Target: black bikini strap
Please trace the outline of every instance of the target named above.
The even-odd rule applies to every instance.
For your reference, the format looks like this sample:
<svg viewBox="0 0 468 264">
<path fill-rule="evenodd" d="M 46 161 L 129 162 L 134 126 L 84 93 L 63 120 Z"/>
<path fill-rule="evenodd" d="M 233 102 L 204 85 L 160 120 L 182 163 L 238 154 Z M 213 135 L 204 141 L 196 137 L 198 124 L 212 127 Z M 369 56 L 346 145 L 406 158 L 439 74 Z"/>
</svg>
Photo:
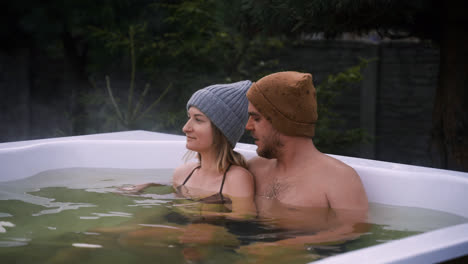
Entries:
<svg viewBox="0 0 468 264">
<path fill-rule="evenodd" d="M 224 198 L 222 194 L 223 187 L 225 182 L 226 176 L 226 175 L 232 164 L 230 164 L 226 170 L 223 176 L 222 182 L 219 193 L 221 197 L 221 199 L 224 203 Z"/>
<path fill-rule="evenodd" d="M 192 175 L 196 169 L 198 169 L 202 166 L 200 165 L 196 167 L 195 167 L 187 177 L 184 181 L 182 185 L 185 185 L 186 183 Z"/>
</svg>

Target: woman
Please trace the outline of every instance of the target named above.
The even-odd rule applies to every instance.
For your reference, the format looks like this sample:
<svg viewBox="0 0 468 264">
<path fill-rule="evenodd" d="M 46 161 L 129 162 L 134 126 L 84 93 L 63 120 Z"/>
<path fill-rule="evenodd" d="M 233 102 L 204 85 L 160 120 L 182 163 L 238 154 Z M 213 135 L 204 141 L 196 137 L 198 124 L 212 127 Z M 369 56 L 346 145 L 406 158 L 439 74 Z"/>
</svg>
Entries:
<svg viewBox="0 0 468 264">
<path fill-rule="evenodd" d="M 254 182 L 252 174 L 247 170 L 246 162 L 243 156 L 233 150 L 236 144 L 242 135 L 248 118 L 248 101 L 245 94 L 252 84 L 249 80 L 228 84 L 220 84 L 209 86 L 194 93 L 187 104 L 188 120 L 182 129 L 187 138 L 186 146 L 189 151 L 188 155 L 196 153 L 197 161 L 186 163 L 176 169 L 173 175 L 173 184 L 179 194 L 189 198 L 198 199 L 207 204 L 221 204 L 232 212 L 232 215 L 250 215 L 255 214 L 255 206 L 253 201 L 254 193 Z"/>
<path fill-rule="evenodd" d="M 136 218 L 131 222 L 116 228 L 100 228 L 93 231 L 101 233 L 120 233 L 119 242 L 125 245 L 150 252 L 154 249 L 150 246 L 167 243 L 171 245 L 179 243 L 183 245 L 183 255 L 189 260 L 195 260 L 204 257 L 204 245 L 221 245 L 229 247 L 239 246 L 240 242 L 236 235 L 230 233 L 230 228 L 235 225 L 231 223 L 224 227 L 224 221 L 219 222 L 211 222 L 208 218 L 220 216 L 240 220 L 256 217 L 256 209 L 254 201 L 254 180 L 252 174 L 246 169 L 246 162 L 242 155 L 233 150 L 244 131 L 248 118 L 248 102 L 246 94 L 251 85 L 250 80 L 227 84 L 219 84 L 206 87 L 194 93 L 187 104 L 188 119 L 182 130 L 186 135 L 186 147 L 189 151 L 187 156 L 188 160 L 192 154 L 196 154 L 196 162 L 188 162 L 175 169 L 173 176 L 173 185 L 178 194 L 190 199 L 202 201 L 194 203 L 184 199 L 177 201 L 174 210 L 190 220 L 190 224 L 183 224 L 169 221 L 168 225 L 153 225 L 149 227 L 142 226 L 142 217 Z M 155 184 L 145 184 L 125 189 L 124 191 L 136 192 Z"/>
<path fill-rule="evenodd" d="M 252 83 L 248 80 L 229 84 L 218 84 L 209 86 L 199 90 L 192 95 L 187 104 L 188 119 L 182 130 L 187 136 L 186 146 L 189 151 L 186 156 L 188 161 L 194 153 L 198 161 L 185 163 L 176 169 L 173 175 L 173 185 L 179 195 L 189 198 L 202 201 L 204 205 L 203 209 L 204 215 L 221 215 L 235 218 L 249 216 L 254 216 L 256 212 L 254 200 L 254 182 L 252 174 L 247 170 L 246 162 L 243 156 L 233 150 L 244 131 L 248 118 L 248 102 L 246 94 Z M 122 189 L 131 192 L 138 192 L 154 184 L 150 183 Z M 226 214 L 224 209 L 228 209 L 230 213 Z"/>
</svg>

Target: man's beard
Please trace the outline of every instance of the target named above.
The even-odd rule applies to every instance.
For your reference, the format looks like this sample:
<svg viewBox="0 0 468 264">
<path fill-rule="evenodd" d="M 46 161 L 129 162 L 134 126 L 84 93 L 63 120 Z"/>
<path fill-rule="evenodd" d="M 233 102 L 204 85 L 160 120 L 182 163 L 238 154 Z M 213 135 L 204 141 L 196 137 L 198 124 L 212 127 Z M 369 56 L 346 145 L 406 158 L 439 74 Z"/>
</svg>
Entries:
<svg viewBox="0 0 468 264">
<path fill-rule="evenodd" d="M 284 146 L 279 137 L 279 132 L 275 131 L 271 136 L 268 141 L 264 141 L 264 145 L 262 149 L 257 149 L 257 154 L 261 157 L 269 159 L 273 159 L 278 157 L 277 156 L 279 148 L 283 147 Z"/>
</svg>

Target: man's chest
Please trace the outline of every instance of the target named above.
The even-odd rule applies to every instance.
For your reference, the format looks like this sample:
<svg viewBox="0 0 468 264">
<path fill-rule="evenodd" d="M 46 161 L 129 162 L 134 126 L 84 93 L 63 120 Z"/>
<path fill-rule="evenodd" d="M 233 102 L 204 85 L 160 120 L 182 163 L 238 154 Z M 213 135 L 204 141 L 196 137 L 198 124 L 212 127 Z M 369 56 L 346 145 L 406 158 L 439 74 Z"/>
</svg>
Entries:
<svg viewBox="0 0 468 264">
<path fill-rule="evenodd" d="M 284 204 L 297 206 L 318 207 L 329 207 L 325 189 L 320 183 L 315 184 L 311 183 L 305 183 L 301 181 L 296 181 L 288 179 L 284 180 L 278 179 L 278 177 L 273 174 L 259 180 L 261 181 L 256 183 L 256 194 L 269 199 L 275 199 Z"/>
<path fill-rule="evenodd" d="M 264 181 L 256 185 L 260 188 L 257 189 L 257 194 L 271 199 L 278 199 L 283 196 L 284 196 L 284 194 L 288 193 L 292 186 L 290 183 L 283 181 L 278 180 L 277 178 L 272 176 L 262 180 Z"/>
</svg>

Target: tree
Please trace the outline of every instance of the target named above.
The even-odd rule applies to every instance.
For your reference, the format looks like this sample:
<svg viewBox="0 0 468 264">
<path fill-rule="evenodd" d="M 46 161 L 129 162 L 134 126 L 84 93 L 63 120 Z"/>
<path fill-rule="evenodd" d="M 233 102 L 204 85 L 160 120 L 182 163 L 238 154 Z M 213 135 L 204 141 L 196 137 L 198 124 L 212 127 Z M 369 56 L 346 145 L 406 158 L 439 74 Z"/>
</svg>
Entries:
<svg viewBox="0 0 468 264">
<path fill-rule="evenodd" d="M 86 110 L 79 100 L 81 94 L 90 90 L 91 86 L 88 81 L 89 67 L 96 63 L 96 59 L 103 49 L 94 43 L 89 37 L 89 27 L 98 25 L 104 27 L 123 28 L 127 31 L 126 25 L 141 15 L 149 1 L 141 0 L 128 1 L 124 0 L 108 1 L 75 0 L 69 1 L 46 0 L 48 1 L 21 0 L 5 2 L 0 20 L 1 40 L 0 47 L 5 50 L 25 49 L 29 50 L 30 69 L 34 68 L 37 64 L 41 63 L 44 57 L 60 58 L 64 61 L 63 82 L 63 87 L 69 95 L 70 112 L 74 116 L 71 127 L 71 134 L 83 134 L 88 121 L 84 117 Z M 40 94 L 39 88 L 33 84 L 35 76 L 31 76 L 30 94 Z"/>
<path fill-rule="evenodd" d="M 263 25 L 262 30 L 267 34 L 276 34 L 280 31 L 293 36 L 316 33 L 324 33 L 325 37 L 332 38 L 346 32 L 353 32 L 359 34 L 374 31 L 378 32 L 382 38 L 398 39 L 410 37 L 415 37 L 429 41 L 440 49 L 440 66 L 439 81 L 434 104 L 433 118 L 432 145 L 438 147 L 442 168 L 450 168 L 450 160 L 455 160 L 463 170 L 468 170 L 468 103 L 468 95 L 466 91 L 468 79 L 468 17 L 464 12 L 468 6 L 467 1 L 457 0 L 438 1 L 432 0 L 425 1 L 389 0 L 290 0 L 286 1 L 270 0 L 262 1 L 248 1 L 253 7 L 252 16 L 256 18 L 259 25 Z"/>
<path fill-rule="evenodd" d="M 268 71 L 269 65 L 274 65 L 274 59 L 270 62 L 262 56 L 283 44 L 277 37 L 264 37 L 251 22 L 247 7 L 240 2 L 217 1 L 213 0 L 188 0 L 184 1 L 162 0 L 147 4 L 146 10 L 150 15 L 136 19 L 127 24 L 136 30 L 134 38 L 134 52 L 137 70 L 139 74 L 151 79 L 153 87 L 167 86 L 162 79 L 170 78 L 171 90 L 166 97 L 167 101 L 171 101 L 171 105 L 165 105 L 166 120 L 157 119 L 158 130 L 173 132 L 174 126 L 179 132 L 186 113 L 182 111 L 187 99 L 195 89 L 217 82 L 230 82 L 246 79 L 257 79 Z M 90 26 L 91 38 L 105 47 L 104 52 L 109 53 L 111 61 L 128 56 L 128 39 L 126 32 L 118 27 Z M 172 114 L 177 114 L 176 118 L 172 118 Z"/>
<path fill-rule="evenodd" d="M 96 119 L 96 112 L 101 112 L 105 120 L 110 120 L 108 113 L 114 109 L 124 127 L 132 128 L 136 125 L 138 108 L 151 102 L 136 101 L 132 87 L 143 87 L 140 82 L 144 80 L 151 83 L 152 91 L 144 90 L 141 98 L 156 98 L 171 83 L 171 89 L 160 106 L 164 111 L 164 115 L 144 112 L 146 117 L 160 126 L 146 128 L 172 132 L 171 127 L 179 131 L 183 121 L 185 101 L 194 90 L 214 82 L 229 82 L 245 79 L 256 80 L 268 73 L 282 69 L 277 59 L 277 49 L 286 47 L 304 34 L 320 32 L 331 38 L 343 32 L 365 33 L 373 29 L 388 37 L 396 38 L 414 35 L 441 43 L 441 16 L 432 9 L 433 2 L 423 2 L 379 0 L 369 1 L 327 0 L 253 0 L 231 1 L 201 0 L 126 0 L 106 1 L 72 0 L 65 3 L 55 0 L 41 1 L 22 0 L 8 3 L 2 17 L 2 48 L 14 48 L 23 45 L 37 53 L 60 57 L 66 66 L 63 73 L 66 101 L 70 102 L 73 121 L 71 134 L 94 132 L 104 132 L 106 122 Z M 79 94 L 90 94 L 93 90 L 90 79 L 102 82 L 95 87 L 111 87 L 102 83 L 109 72 L 124 73 L 120 78 L 126 78 L 125 72 L 131 72 L 128 100 L 118 100 L 123 96 L 117 85 L 108 91 L 114 91 L 112 104 L 102 93 L 106 89 L 94 89 L 101 91 L 99 100 L 90 95 L 79 101 Z M 451 131 L 446 123 L 442 123 L 441 135 L 446 137 Z M 438 30 L 428 30 L 422 25 L 427 22 Z M 34 87 L 34 75 L 30 81 L 32 91 L 42 87 Z M 103 125 L 92 131 L 87 129 L 97 123 Z M 119 112 L 121 108 L 127 109 L 125 119 Z M 337 145 L 331 141 L 322 140 L 322 144 Z M 131 28 L 136 30 L 131 39 L 128 33 Z M 98 109 L 89 107 L 90 100 Z M 133 47 L 129 53 L 129 38 Z M 445 150 L 449 150 L 444 144 L 438 144 Z M 451 142 L 450 149 L 457 145 Z M 129 70 L 124 65 L 132 65 Z M 108 110 L 102 111 L 106 104 Z"/>
</svg>

